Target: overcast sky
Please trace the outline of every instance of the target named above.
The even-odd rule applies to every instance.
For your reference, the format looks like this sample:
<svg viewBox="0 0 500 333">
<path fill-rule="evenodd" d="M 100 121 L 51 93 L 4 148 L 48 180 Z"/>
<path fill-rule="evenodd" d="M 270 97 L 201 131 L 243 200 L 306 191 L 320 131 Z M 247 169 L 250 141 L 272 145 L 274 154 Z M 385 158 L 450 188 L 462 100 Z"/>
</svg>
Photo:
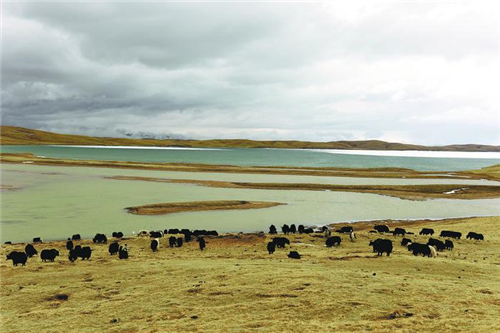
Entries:
<svg viewBox="0 0 500 333">
<path fill-rule="evenodd" d="M 499 89 L 500 85 L 498 9 L 489 2 L 474 3 L 444 2 L 439 3 L 338 1 L 331 3 L 2 3 L 2 124 L 20 126 L 58 132 L 103 136 L 122 136 L 126 133 L 168 135 L 181 138 L 210 138 L 293 139 L 318 141 L 375 139 L 423 144 L 475 143 L 500 144 Z"/>
</svg>

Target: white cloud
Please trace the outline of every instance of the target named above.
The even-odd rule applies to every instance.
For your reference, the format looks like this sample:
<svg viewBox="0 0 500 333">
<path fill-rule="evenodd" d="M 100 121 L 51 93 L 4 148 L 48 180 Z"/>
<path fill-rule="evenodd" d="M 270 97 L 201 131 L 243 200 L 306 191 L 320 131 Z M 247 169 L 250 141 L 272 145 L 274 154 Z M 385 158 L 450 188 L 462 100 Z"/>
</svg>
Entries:
<svg viewBox="0 0 500 333">
<path fill-rule="evenodd" d="M 476 143 L 500 144 L 500 131 L 498 101 L 499 71 L 497 17 L 489 4 L 459 3 L 338 1 L 331 3 L 67 3 L 5 3 L 3 12 L 2 123 L 70 133 L 110 136 L 123 135 L 124 131 L 167 134 L 197 138 L 295 139 L 326 141 L 348 139 L 377 139 L 427 144 Z"/>
</svg>

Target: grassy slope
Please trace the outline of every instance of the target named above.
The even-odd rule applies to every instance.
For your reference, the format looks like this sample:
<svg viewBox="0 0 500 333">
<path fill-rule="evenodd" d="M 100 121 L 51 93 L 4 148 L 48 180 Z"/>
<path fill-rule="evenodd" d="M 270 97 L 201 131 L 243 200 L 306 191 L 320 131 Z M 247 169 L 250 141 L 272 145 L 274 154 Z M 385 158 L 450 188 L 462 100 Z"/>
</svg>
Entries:
<svg viewBox="0 0 500 333">
<path fill-rule="evenodd" d="M 455 241 L 455 250 L 443 252 L 436 258 L 414 257 L 399 245 L 395 245 L 395 252 L 389 257 L 376 257 L 368 246 L 369 240 L 379 236 L 358 230 L 358 240 L 352 244 L 345 235 L 339 248 L 328 249 L 323 246 L 323 239 L 307 235 L 291 236 L 293 246 L 269 256 L 265 249 L 266 238 L 255 235 L 209 238 L 206 251 L 200 252 L 193 242 L 180 249 L 166 248 L 163 239 L 160 251 L 153 254 L 149 249 L 149 240 L 136 238 L 122 241 L 129 244 L 131 256 L 126 262 L 106 254 L 106 245 L 91 245 L 95 251 L 90 262 L 69 263 L 63 243 L 45 244 L 36 248 L 58 247 L 63 255 L 54 263 L 41 263 L 39 258 L 31 259 L 26 267 L 14 267 L 3 259 L 7 250 L 20 249 L 20 245 L 2 246 L 0 263 L 2 310 L 1 330 L 6 332 L 41 331 L 65 332 L 69 331 L 88 332 L 102 331 L 121 332 L 150 331 L 247 331 L 257 328 L 266 331 L 377 331 L 461 331 L 490 332 L 500 330 L 499 314 L 500 310 L 500 217 L 461 219 L 433 222 L 427 221 L 413 222 L 408 229 L 418 232 L 422 226 L 466 232 L 472 230 L 485 233 L 485 242 L 463 240 Z M 300 260 L 287 259 L 286 254 L 290 249 L 299 251 L 304 257 Z M 388 319 L 393 312 L 412 313 L 411 317 Z M 68 301 L 55 300 L 55 295 L 63 293 L 69 295 Z M 367 223 L 361 223 L 354 228 L 372 227 Z M 428 238 L 411 236 L 423 242 Z M 401 237 L 384 236 L 398 241 Z"/>
<path fill-rule="evenodd" d="M 386 142 L 377 140 L 357 141 L 318 142 L 296 141 L 271 141 L 233 140 L 163 140 L 141 139 L 115 138 L 103 138 L 73 135 L 60 134 L 18 127 L 8 126 L 1 126 L 1 134 L 0 143 L 3 145 L 40 145 L 44 144 L 65 145 L 107 145 L 114 146 L 118 145 L 129 146 L 170 146 L 193 147 L 258 148 L 285 148 L 336 149 L 388 150 L 432 150 L 455 151 L 500 151 L 500 146 L 473 145 L 425 146 Z"/>
<path fill-rule="evenodd" d="M 492 165 L 494 166 L 485 167 L 481 169 L 477 170 L 472 170 L 470 171 L 471 173 L 486 177 L 493 180 L 497 180 L 500 181 L 500 165 Z"/>
</svg>

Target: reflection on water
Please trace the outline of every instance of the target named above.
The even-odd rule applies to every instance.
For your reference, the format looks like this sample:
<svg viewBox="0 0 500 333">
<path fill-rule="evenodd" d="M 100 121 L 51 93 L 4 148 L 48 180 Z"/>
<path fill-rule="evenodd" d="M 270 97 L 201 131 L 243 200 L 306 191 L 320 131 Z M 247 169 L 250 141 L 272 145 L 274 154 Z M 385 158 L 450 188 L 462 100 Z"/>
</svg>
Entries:
<svg viewBox="0 0 500 333">
<path fill-rule="evenodd" d="M 460 180 L 393 180 L 317 177 L 222 174 L 212 174 L 68 167 L 58 167 L 15 165 L 2 165 L 2 182 L 23 188 L 21 190 L 2 193 L 1 230 L 1 241 L 25 241 L 37 236 L 47 239 L 64 239 L 76 232 L 87 238 L 98 232 L 110 233 L 114 231 L 122 231 L 127 234 L 142 229 L 189 228 L 208 228 L 223 231 L 249 231 L 266 230 L 270 224 L 280 225 L 284 223 L 317 224 L 359 220 L 378 219 L 441 218 L 500 214 L 500 199 L 474 200 L 444 200 L 412 201 L 371 194 L 305 191 L 288 191 L 208 188 L 190 185 L 148 182 L 108 180 L 102 177 L 115 175 L 160 177 L 165 178 L 204 179 L 239 181 L 310 182 L 361 184 L 384 183 L 431 183 L 435 181 L 468 185 L 472 181 Z M 163 202 L 180 202 L 197 200 L 256 200 L 288 203 L 287 205 L 257 210 L 199 212 L 182 213 L 162 216 L 139 216 L 126 213 L 124 207 Z"/>
</svg>

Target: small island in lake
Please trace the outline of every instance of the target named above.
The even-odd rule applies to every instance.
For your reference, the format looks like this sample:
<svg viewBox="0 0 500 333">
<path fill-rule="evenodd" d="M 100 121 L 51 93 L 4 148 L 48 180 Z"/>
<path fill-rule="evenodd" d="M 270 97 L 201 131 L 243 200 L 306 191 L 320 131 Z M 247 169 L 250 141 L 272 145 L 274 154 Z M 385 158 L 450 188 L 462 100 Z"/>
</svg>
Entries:
<svg viewBox="0 0 500 333">
<path fill-rule="evenodd" d="M 267 208 L 282 205 L 285 203 L 265 202 L 260 202 L 230 200 L 224 201 L 197 201 L 191 202 L 169 203 L 162 203 L 138 206 L 124 208 L 131 214 L 144 215 L 162 215 L 182 212 L 199 211 L 228 210 L 257 209 Z"/>
</svg>

